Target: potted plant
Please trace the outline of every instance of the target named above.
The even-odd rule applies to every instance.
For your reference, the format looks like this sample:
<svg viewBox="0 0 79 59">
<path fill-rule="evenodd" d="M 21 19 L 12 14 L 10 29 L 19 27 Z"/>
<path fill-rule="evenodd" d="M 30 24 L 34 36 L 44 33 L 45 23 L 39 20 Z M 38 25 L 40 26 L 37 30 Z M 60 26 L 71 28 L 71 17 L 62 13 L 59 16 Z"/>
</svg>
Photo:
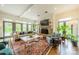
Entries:
<svg viewBox="0 0 79 59">
<path fill-rule="evenodd" d="M 58 33 L 61 32 L 62 34 L 62 40 L 65 40 L 67 36 L 66 33 L 66 29 L 69 27 L 65 24 L 64 24 L 60 26 L 59 25 L 57 29 Z"/>
<path fill-rule="evenodd" d="M 71 39 L 73 46 L 77 46 L 77 37 L 75 35 L 71 34 Z"/>
</svg>

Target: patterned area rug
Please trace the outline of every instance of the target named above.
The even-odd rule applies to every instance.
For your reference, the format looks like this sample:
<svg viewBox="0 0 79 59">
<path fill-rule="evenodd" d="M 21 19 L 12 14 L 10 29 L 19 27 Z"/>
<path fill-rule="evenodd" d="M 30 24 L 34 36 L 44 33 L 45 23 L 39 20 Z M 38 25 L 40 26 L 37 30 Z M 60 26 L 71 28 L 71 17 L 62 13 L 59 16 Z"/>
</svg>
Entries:
<svg viewBox="0 0 79 59">
<path fill-rule="evenodd" d="M 38 40 L 40 41 L 35 41 L 28 43 L 22 41 L 14 42 L 12 43 L 12 47 L 15 55 L 45 55 L 48 50 L 49 46 L 46 40 Z"/>
</svg>

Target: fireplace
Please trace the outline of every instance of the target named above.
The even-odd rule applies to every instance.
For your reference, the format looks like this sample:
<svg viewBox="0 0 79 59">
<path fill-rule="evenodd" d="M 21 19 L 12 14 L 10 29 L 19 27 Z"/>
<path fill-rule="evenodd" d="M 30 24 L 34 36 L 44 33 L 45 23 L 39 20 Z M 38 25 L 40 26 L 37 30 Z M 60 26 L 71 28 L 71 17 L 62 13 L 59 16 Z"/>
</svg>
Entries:
<svg viewBox="0 0 79 59">
<path fill-rule="evenodd" d="M 50 34 L 51 32 L 51 28 L 50 24 L 51 24 L 49 20 L 50 19 L 44 19 L 46 20 L 41 20 L 40 23 L 40 33 L 46 34 Z"/>
<path fill-rule="evenodd" d="M 41 33 L 45 34 L 49 34 L 48 31 L 48 29 L 42 28 L 41 31 Z"/>
</svg>

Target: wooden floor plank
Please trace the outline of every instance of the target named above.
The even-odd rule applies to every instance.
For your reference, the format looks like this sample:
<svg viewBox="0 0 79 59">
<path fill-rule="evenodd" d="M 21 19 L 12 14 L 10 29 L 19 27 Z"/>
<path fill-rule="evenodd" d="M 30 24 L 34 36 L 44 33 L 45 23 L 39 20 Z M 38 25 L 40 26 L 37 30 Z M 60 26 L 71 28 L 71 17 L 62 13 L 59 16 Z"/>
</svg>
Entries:
<svg viewBox="0 0 79 59">
<path fill-rule="evenodd" d="M 49 55 L 79 55 L 79 47 L 74 47 L 71 42 L 72 41 L 66 40 L 64 44 L 62 42 L 60 46 L 59 44 L 59 46 L 55 48 L 54 46 L 54 48 L 52 47 L 48 54 Z"/>
</svg>

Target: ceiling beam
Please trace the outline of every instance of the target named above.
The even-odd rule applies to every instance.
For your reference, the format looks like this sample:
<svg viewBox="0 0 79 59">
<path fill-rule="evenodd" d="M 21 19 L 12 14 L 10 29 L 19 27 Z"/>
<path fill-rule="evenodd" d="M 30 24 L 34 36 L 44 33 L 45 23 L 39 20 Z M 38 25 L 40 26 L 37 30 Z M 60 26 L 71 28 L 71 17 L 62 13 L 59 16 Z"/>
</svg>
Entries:
<svg viewBox="0 0 79 59">
<path fill-rule="evenodd" d="M 21 15 L 18 16 L 22 17 L 33 5 L 34 4 L 30 4 L 23 12 Z"/>
</svg>

